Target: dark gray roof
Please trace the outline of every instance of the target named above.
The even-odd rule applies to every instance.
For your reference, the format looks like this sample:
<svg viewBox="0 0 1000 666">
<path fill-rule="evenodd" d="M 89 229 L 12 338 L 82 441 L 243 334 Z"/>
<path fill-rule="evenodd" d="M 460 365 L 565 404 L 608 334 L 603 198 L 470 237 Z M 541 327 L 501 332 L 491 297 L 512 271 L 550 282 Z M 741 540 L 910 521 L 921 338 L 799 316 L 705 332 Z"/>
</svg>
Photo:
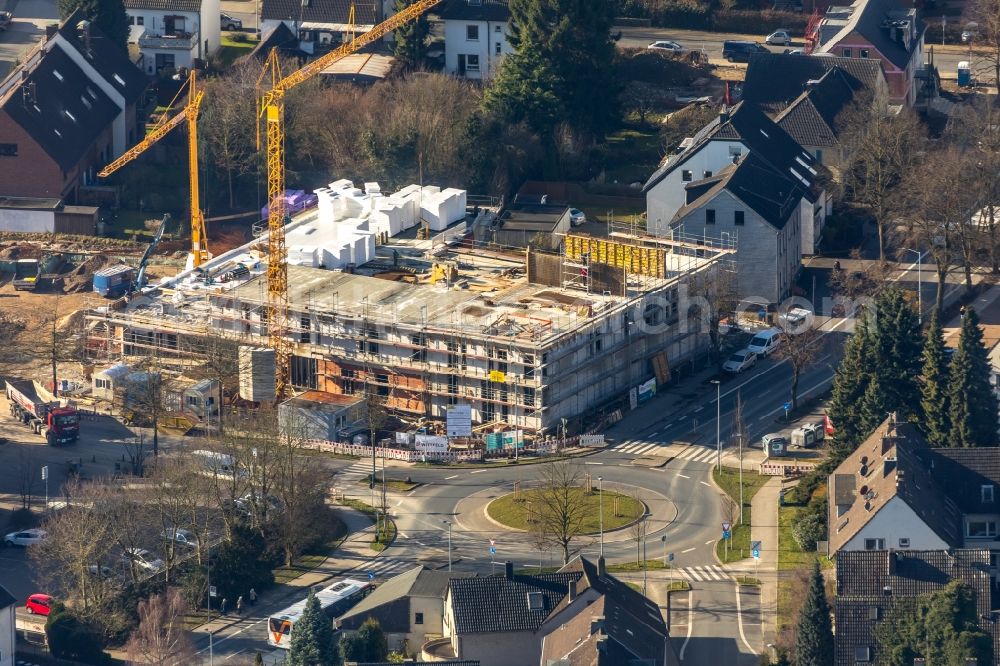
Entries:
<svg viewBox="0 0 1000 666">
<path fill-rule="evenodd" d="M 409 665 L 416 666 L 480 666 L 480 660 L 449 660 L 445 661 L 436 661 L 432 662 L 418 661 L 409 661 L 403 662 Z M 399 662 L 358 662 L 355 666 L 394 666 Z"/>
<path fill-rule="evenodd" d="M 568 584 L 581 578 L 582 573 L 578 571 L 530 576 L 516 574 L 509 578 L 502 574 L 479 577 L 457 579 L 450 581 L 451 601 L 455 622 L 454 632 L 458 634 L 536 631 L 568 593 Z M 540 593 L 542 597 L 541 609 L 531 610 L 528 603 L 528 593 Z"/>
<path fill-rule="evenodd" d="M 278 48 L 283 55 L 290 56 L 305 55 L 299 48 L 299 39 L 283 21 L 267 32 L 250 53 L 240 59 L 255 59 L 263 63 L 273 49 Z"/>
<path fill-rule="evenodd" d="M 992 607 L 991 598 L 990 554 L 988 550 L 959 550 L 950 551 L 843 551 L 837 555 L 837 595 L 834 602 L 836 634 L 835 653 L 837 666 L 855 666 L 855 647 L 870 647 L 873 652 L 872 663 L 878 663 L 879 655 L 874 654 L 875 643 L 873 632 L 875 625 L 897 604 L 904 600 L 941 589 L 952 580 L 960 580 L 971 588 L 976 598 L 977 617 L 988 616 Z M 995 654 L 1000 654 L 1000 634 L 996 623 L 982 622 L 981 627 L 992 634 Z"/>
<path fill-rule="evenodd" d="M 808 191 L 812 186 L 814 175 L 803 164 L 811 168 L 816 159 L 807 152 L 786 132 L 754 105 L 743 102 L 738 104 L 727 114 L 714 119 L 694 137 L 690 147 L 656 171 L 643 187 L 644 193 L 648 191 L 712 140 L 730 140 L 739 141 L 746 145 L 751 153 L 768 163 L 779 173 L 788 174 L 788 169 L 795 168 L 807 181 L 803 188 Z"/>
<path fill-rule="evenodd" d="M 79 29 L 80 22 L 85 19 L 84 13 L 78 9 L 60 24 L 59 33 L 80 53 L 88 60 L 99 74 L 116 90 L 124 97 L 126 104 L 130 105 L 135 103 L 146 89 L 148 81 L 144 73 L 129 59 L 127 51 L 122 49 L 106 38 L 94 24 L 90 24 L 90 41 L 84 40 Z"/>
<path fill-rule="evenodd" d="M 877 51 L 899 69 L 905 69 L 926 27 L 923 21 L 919 20 L 914 9 L 903 9 L 899 0 L 867 0 L 851 5 L 855 8 L 846 24 L 829 40 L 824 40 L 823 50 L 838 46 L 838 37 L 856 32 L 868 40 Z M 888 20 L 911 20 L 917 32 L 908 45 L 904 43 L 901 30 L 895 31 L 895 36 L 890 32 L 890 28 L 883 24 Z"/>
<path fill-rule="evenodd" d="M 448 586 L 450 580 L 461 577 L 469 577 L 475 575 L 470 572 L 452 572 L 437 570 L 424 569 L 417 577 L 409 591 L 410 596 L 429 597 L 436 597 L 444 599 Z"/>
<path fill-rule="evenodd" d="M 437 13 L 442 20 L 458 20 L 504 22 L 509 21 L 511 16 L 507 0 L 481 0 L 477 3 L 466 0 L 446 0 Z"/>
<path fill-rule="evenodd" d="M 928 449 L 924 457 L 934 478 L 964 513 L 1000 513 L 1000 449 L 984 447 L 982 448 L 942 448 Z M 982 485 L 993 485 L 993 502 L 983 503 L 981 489 Z"/>
<path fill-rule="evenodd" d="M 804 92 L 773 120 L 801 145 L 833 146 L 837 144 L 838 131 L 837 126 L 837 116 L 853 102 L 854 92 L 842 70 L 832 69 L 825 73 L 817 83 Z"/>
<path fill-rule="evenodd" d="M 91 82 L 86 75 L 60 46 L 53 46 L 17 85 L 2 104 L 3 109 L 65 172 L 75 167 L 95 145 L 99 136 L 108 128 L 120 111 L 117 105 L 103 93 L 98 85 Z"/>
<path fill-rule="evenodd" d="M 752 54 L 747 69 L 741 95 L 742 100 L 756 105 L 771 114 L 779 112 L 802 94 L 809 80 L 819 80 L 828 70 L 837 69 L 842 71 L 848 84 L 855 90 L 865 88 L 873 93 L 885 87 L 884 74 L 877 59 L 830 57 L 818 57 L 784 54 Z"/>
<path fill-rule="evenodd" d="M 363 25 L 376 24 L 375 4 L 370 2 L 356 4 L 348 0 L 309 0 L 305 2 L 301 0 L 262 0 L 261 19 L 266 20 L 279 20 L 327 23 L 347 23 L 352 5 L 355 5 L 355 23 Z"/>
<path fill-rule="evenodd" d="M 7 608 L 18 603 L 15 597 L 9 593 L 9 591 L 0 584 L 0 608 Z"/>
<path fill-rule="evenodd" d="M 163 10 L 198 12 L 201 7 L 201 0 L 124 0 L 124 5 L 126 9 L 140 9 Z"/>
<path fill-rule="evenodd" d="M 344 620 L 358 616 L 366 616 L 374 609 L 407 596 L 423 568 L 421 564 L 412 569 L 391 578 L 379 584 L 374 591 L 355 606 L 343 614 L 339 619 Z"/>
</svg>

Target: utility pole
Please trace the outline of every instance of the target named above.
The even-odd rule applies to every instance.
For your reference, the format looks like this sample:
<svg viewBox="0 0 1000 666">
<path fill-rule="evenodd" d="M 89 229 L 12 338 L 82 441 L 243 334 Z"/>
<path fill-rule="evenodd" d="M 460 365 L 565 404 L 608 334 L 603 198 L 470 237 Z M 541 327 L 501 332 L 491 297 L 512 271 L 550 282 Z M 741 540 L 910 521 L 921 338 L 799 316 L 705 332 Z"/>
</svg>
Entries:
<svg viewBox="0 0 1000 666">
<path fill-rule="evenodd" d="M 600 558 L 604 556 L 603 520 L 603 476 L 598 476 L 599 486 L 599 523 L 600 545 Z"/>
<path fill-rule="evenodd" d="M 717 472 L 721 473 L 721 392 L 721 382 L 718 380 L 711 380 L 711 383 L 716 385 L 717 389 L 717 410 L 716 427 L 717 441 Z"/>
<path fill-rule="evenodd" d="M 448 532 L 448 571 L 451 572 L 452 570 L 452 525 L 451 521 L 443 520 L 443 523 L 447 526 Z"/>
</svg>

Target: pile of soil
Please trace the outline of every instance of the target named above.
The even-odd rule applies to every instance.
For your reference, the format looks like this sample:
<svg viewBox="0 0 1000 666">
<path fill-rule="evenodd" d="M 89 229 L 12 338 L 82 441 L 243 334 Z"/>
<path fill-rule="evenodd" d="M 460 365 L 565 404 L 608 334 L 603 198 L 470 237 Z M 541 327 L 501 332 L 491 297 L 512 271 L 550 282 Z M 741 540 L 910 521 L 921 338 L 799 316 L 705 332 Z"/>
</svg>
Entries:
<svg viewBox="0 0 1000 666">
<path fill-rule="evenodd" d="M 80 309 L 57 319 L 56 324 L 56 330 L 62 333 L 81 331 L 86 320 L 86 310 Z"/>
<path fill-rule="evenodd" d="M 107 255 L 94 255 L 78 265 L 64 276 L 64 293 L 77 293 L 92 290 L 92 283 L 93 273 L 112 263 L 112 261 Z"/>
<path fill-rule="evenodd" d="M 41 249 L 37 246 L 29 244 L 23 244 L 13 243 L 0 248 L 0 260 L 27 259 L 39 259 L 42 255 Z"/>
</svg>

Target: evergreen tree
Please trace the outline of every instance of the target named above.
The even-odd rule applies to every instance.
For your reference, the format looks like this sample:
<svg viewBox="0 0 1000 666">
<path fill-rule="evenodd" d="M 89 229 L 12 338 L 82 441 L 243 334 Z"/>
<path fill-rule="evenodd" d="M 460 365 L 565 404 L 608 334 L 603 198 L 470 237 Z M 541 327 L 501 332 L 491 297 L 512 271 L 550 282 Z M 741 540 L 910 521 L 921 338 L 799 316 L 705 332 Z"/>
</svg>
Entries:
<svg viewBox="0 0 1000 666">
<path fill-rule="evenodd" d="M 291 634 L 291 641 L 287 661 L 290 666 L 333 666 L 338 663 L 332 623 L 325 615 L 315 594 L 310 591 L 303 613 L 293 627 Z"/>
<path fill-rule="evenodd" d="M 361 662 L 374 662 L 385 661 L 388 655 L 388 646 L 387 641 L 378 621 L 370 616 L 357 631 L 343 636 L 340 641 L 341 656 L 344 661 Z"/>
<path fill-rule="evenodd" d="M 589 0 L 510 0 L 511 23 L 509 41 L 515 51 L 504 58 L 498 74 L 486 95 L 486 106 L 511 123 L 525 121 L 543 136 L 551 137 L 556 124 L 563 120 L 576 129 L 600 134 L 610 128 L 617 114 L 617 95 L 614 71 L 615 45 L 611 38 L 615 3 Z"/>
<path fill-rule="evenodd" d="M 866 356 L 869 346 L 869 333 L 867 317 L 863 315 L 857 322 L 854 334 L 848 338 L 844 346 L 844 355 L 833 379 L 831 399 L 828 413 L 834 429 L 831 464 L 837 464 L 853 451 L 867 434 L 862 432 L 860 411 L 858 407 L 868 385 L 867 360 Z"/>
<path fill-rule="evenodd" d="M 865 392 L 856 408 L 859 416 L 859 426 L 861 430 L 863 439 L 877 428 L 887 417 L 890 411 L 886 405 L 886 393 L 885 384 L 877 374 L 873 374 L 869 379 Z"/>
<path fill-rule="evenodd" d="M 61 19 L 64 20 L 78 9 L 98 28 L 102 36 L 126 52 L 129 32 L 128 17 L 124 7 L 123 0 L 58 0 L 58 7 Z"/>
<path fill-rule="evenodd" d="M 272 564 L 267 555 L 268 551 L 267 544 L 260 532 L 241 523 L 232 526 L 230 539 L 224 542 L 219 549 L 217 559 L 212 571 L 212 582 L 218 587 L 220 596 L 232 600 L 244 595 L 251 588 L 258 590 L 267 588 L 274 580 Z"/>
<path fill-rule="evenodd" d="M 873 376 L 878 376 L 882 385 L 882 402 L 885 412 L 896 412 L 902 418 L 918 414 L 920 399 L 920 387 L 917 379 L 921 368 L 921 353 L 922 343 L 921 330 L 917 314 L 900 289 L 894 285 L 883 289 L 875 299 L 875 307 L 870 328 L 872 335 L 872 348 L 869 357 L 872 362 L 866 370 Z"/>
<path fill-rule="evenodd" d="M 959 345 L 951 361 L 949 395 L 951 428 L 948 444 L 956 447 L 995 446 L 997 442 L 997 402 L 990 384 L 990 367 L 987 351 L 982 341 L 982 331 L 979 326 L 979 319 L 974 309 L 969 308 L 963 318 Z"/>
<path fill-rule="evenodd" d="M 948 396 L 948 366 L 944 348 L 943 336 L 937 311 L 933 311 L 925 337 L 923 356 L 924 360 L 922 375 L 923 380 L 921 405 L 923 414 L 924 431 L 932 446 L 947 446 L 950 428 Z"/>
<path fill-rule="evenodd" d="M 394 54 L 397 60 L 408 70 L 420 69 L 423 65 L 427 47 L 426 42 L 429 32 L 429 23 L 426 13 L 416 19 L 409 22 L 395 31 L 395 39 Z M 409 0 L 395 0 L 394 3 L 396 12 L 401 12 L 413 3 Z M 490 39 L 489 34 L 485 38 Z"/>
<path fill-rule="evenodd" d="M 795 648 L 796 666 L 834 666 L 834 642 L 829 605 L 826 596 L 823 578 L 817 561 L 812 574 L 804 603 L 800 613 Z"/>
</svg>

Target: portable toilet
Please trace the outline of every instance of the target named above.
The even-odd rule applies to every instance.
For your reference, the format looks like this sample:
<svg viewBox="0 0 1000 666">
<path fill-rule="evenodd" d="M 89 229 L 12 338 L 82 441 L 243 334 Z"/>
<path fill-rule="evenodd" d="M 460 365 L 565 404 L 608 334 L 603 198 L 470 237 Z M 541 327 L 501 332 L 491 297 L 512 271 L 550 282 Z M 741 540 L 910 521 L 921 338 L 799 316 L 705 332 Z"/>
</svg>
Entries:
<svg viewBox="0 0 1000 666">
<path fill-rule="evenodd" d="M 959 86 L 971 86 L 971 70 L 969 61 L 959 61 L 957 69 L 957 82 Z"/>
</svg>

